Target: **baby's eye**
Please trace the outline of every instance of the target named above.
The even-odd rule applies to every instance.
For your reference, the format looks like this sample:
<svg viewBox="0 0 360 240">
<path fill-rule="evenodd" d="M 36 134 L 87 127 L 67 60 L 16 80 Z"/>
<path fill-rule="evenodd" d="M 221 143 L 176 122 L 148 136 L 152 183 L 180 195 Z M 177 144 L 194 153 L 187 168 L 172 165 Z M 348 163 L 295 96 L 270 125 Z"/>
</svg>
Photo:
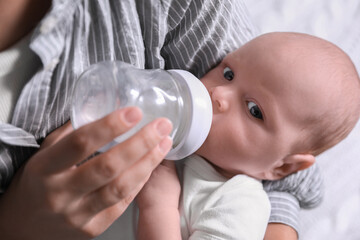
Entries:
<svg viewBox="0 0 360 240">
<path fill-rule="evenodd" d="M 263 118 L 262 112 L 261 111 L 257 104 L 253 103 L 255 102 L 249 101 L 247 104 L 247 106 L 251 115 L 254 117 L 262 120 Z"/>
<path fill-rule="evenodd" d="M 234 76 L 234 74 L 233 72 L 229 67 L 225 67 L 223 72 L 225 79 L 229 80 L 229 81 L 233 80 Z"/>
</svg>

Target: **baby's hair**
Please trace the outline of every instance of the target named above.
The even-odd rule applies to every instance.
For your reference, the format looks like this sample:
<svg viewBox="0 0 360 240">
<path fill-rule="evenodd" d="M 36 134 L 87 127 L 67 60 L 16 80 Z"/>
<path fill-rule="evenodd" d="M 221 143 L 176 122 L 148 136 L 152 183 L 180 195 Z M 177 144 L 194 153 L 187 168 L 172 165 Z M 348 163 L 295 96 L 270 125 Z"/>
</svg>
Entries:
<svg viewBox="0 0 360 240">
<path fill-rule="evenodd" d="M 324 64 L 332 66 L 334 68 L 330 68 L 332 78 L 338 78 L 337 82 L 339 86 L 337 91 L 341 91 L 343 106 L 339 107 L 332 111 L 326 111 L 313 117 L 307 119 L 307 126 L 308 138 L 304 140 L 306 145 L 308 145 L 308 152 L 316 156 L 335 145 L 345 138 L 351 131 L 359 120 L 360 112 L 360 79 L 355 67 L 348 55 L 339 48 L 331 43 L 326 44 L 321 46 L 325 49 L 321 53 L 325 54 L 324 59 Z"/>
<path fill-rule="evenodd" d="M 308 127 L 309 138 L 304 139 L 308 146 L 307 152 L 315 156 L 320 154 L 338 143 L 346 137 L 351 131 L 354 127 L 357 122 L 358 116 L 357 112 L 360 107 L 357 107 L 357 111 L 354 111 L 354 115 L 346 114 L 340 118 L 342 111 L 338 111 L 339 114 L 333 114 L 338 116 L 337 121 L 333 121 L 333 118 L 326 115 L 326 113 L 316 119 L 312 119 L 313 124 Z"/>
</svg>

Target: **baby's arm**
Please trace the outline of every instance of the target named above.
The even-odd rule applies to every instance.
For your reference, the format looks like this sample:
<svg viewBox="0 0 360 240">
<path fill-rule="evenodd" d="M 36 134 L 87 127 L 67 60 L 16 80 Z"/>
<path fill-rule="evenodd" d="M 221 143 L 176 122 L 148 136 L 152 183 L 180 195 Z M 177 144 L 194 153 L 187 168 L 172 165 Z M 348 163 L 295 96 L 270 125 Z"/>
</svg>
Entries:
<svg viewBox="0 0 360 240">
<path fill-rule="evenodd" d="M 264 235 L 264 240 L 298 240 L 297 233 L 293 228 L 288 225 L 280 223 L 269 223 L 266 230 L 265 237 Z"/>
<path fill-rule="evenodd" d="M 180 217 L 178 209 L 180 193 L 181 189 L 179 180 L 177 176 L 174 162 L 165 160 L 163 163 L 158 166 L 152 174 L 149 180 L 139 194 L 136 199 L 139 209 L 139 217 L 137 233 L 137 239 L 156 240 L 181 240 L 180 221 Z"/>
</svg>

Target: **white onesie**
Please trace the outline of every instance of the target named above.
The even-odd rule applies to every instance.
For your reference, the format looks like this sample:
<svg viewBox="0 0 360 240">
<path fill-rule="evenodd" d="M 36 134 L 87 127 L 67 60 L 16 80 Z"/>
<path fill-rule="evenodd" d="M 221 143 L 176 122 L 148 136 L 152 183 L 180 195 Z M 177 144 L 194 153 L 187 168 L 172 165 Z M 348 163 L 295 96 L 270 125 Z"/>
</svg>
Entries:
<svg viewBox="0 0 360 240">
<path fill-rule="evenodd" d="M 245 175 L 237 175 L 230 179 L 227 179 L 221 175 L 207 162 L 202 158 L 196 155 L 192 155 L 185 160 L 183 173 L 182 196 L 180 202 L 181 223 L 182 239 L 215 239 L 258 240 L 263 239 L 268 222 L 270 213 L 270 203 L 266 194 L 260 181 Z"/>
</svg>

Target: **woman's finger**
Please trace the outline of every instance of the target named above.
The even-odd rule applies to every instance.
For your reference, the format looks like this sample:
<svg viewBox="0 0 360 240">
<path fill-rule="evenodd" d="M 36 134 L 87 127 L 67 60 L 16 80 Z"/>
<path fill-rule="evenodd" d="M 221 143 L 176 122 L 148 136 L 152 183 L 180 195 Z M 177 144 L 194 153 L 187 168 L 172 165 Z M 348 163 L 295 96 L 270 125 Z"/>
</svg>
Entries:
<svg viewBox="0 0 360 240">
<path fill-rule="evenodd" d="M 100 148 L 128 130 L 141 120 L 142 114 L 140 109 L 135 107 L 131 107 L 115 111 L 101 119 L 85 125 L 74 131 L 53 145 L 38 153 L 43 156 L 39 156 L 45 161 L 42 164 L 44 172 L 55 173 L 68 169 L 84 160 Z"/>
<path fill-rule="evenodd" d="M 133 199 L 138 193 L 149 178 L 152 172 L 159 164 L 165 156 L 167 152 L 171 148 L 172 142 L 171 138 L 166 136 L 161 143 L 140 160 L 135 163 L 125 171 L 118 177 L 108 184 L 93 192 L 84 197 L 84 201 L 82 202 L 80 211 L 87 212 L 88 216 L 85 217 L 93 216 L 107 208 L 108 208 L 116 204 L 121 204 L 125 208 L 130 204 Z M 164 151 L 164 149 L 168 150 Z"/>
<path fill-rule="evenodd" d="M 69 182 L 75 189 L 79 189 L 77 193 L 80 194 L 86 194 L 99 188 L 110 182 L 128 170 L 135 163 L 148 155 L 154 154 L 154 147 L 156 150 L 157 156 L 153 155 L 154 161 L 159 162 L 167 153 L 169 149 L 169 140 L 165 140 L 165 142 L 160 142 L 165 138 L 167 138 L 171 131 L 172 125 L 168 119 L 163 118 L 159 118 L 147 125 L 136 134 L 129 139 L 115 146 L 106 152 L 102 153 L 83 164 L 69 173 Z"/>
<path fill-rule="evenodd" d="M 74 130 L 71 125 L 70 121 L 58 128 L 48 135 L 42 143 L 40 149 L 44 149 L 55 144 L 63 138 L 73 132 Z"/>
<path fill-rule="evenodd" d="M 130 207 L 134 208 L 136 206 L 134 205 L 130 205 L 131 201 L 132 202 L 136 195 L 140 190 L 141 189 L 134 189 L 133 194 L 131 194 L 127 200 L 121 201 L 114 205 L 101 211 L 83 226 L 83 231 L 89 233 L 93 236 L 97 236 L 104 232 L 112 223 L 122 215 L 123 215 L 126 210 Z M 131 225 L 132 223 L 128 224 Z"/>
</svg>

